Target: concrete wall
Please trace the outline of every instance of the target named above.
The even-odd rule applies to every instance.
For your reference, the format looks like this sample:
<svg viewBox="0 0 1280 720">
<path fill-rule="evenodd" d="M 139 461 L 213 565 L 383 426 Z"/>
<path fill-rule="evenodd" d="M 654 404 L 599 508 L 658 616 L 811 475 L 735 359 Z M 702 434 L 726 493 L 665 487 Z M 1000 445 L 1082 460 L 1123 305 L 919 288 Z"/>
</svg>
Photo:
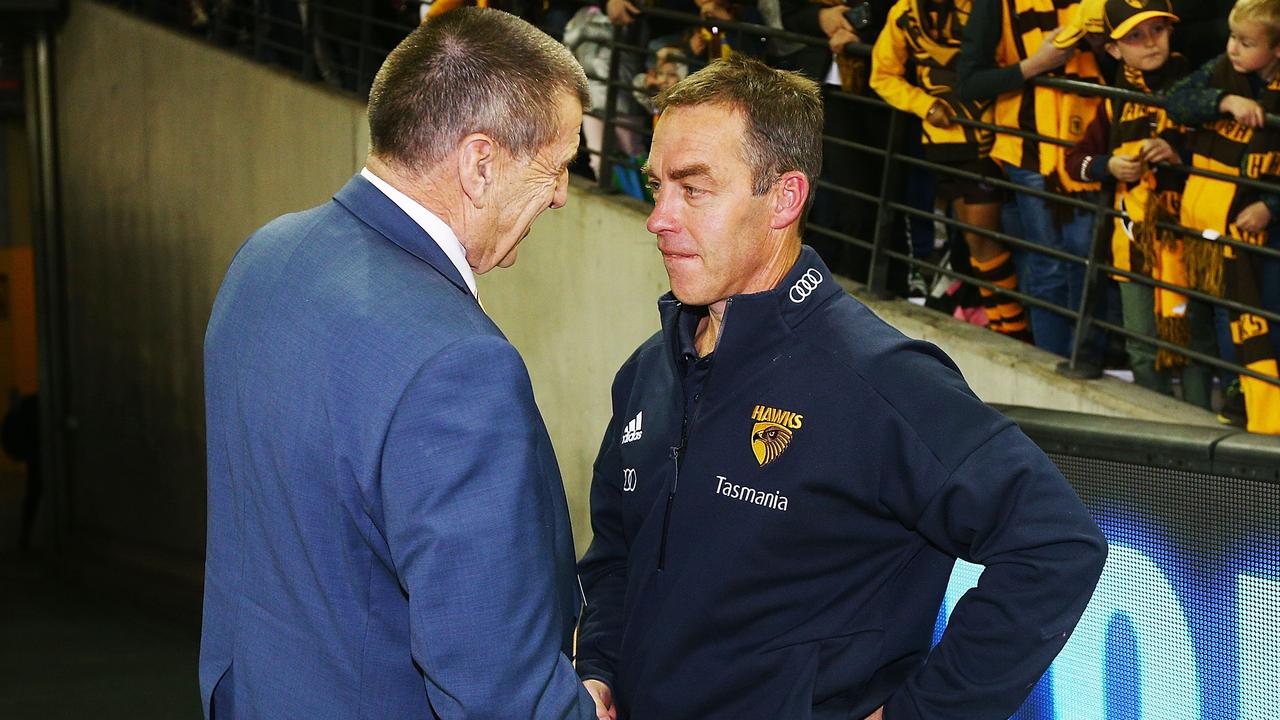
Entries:
<svg viewBox="0 0 1280 720">
<path fill-rule="evenodd" d="M 118 10 L 78 0 L 58 40 L 59 133 L 68 272 L 72 421 L 71 497 L 76 528 L 86 534 L 198 562 L 203 550 L 204 482 L 201 340 L 212 300 L 227 262 L 246 234 L 273 216 L 322 202 L 360 167 L 368 140 L 362 104 L 136 19 Z M 590 537 L 586 498 L 591 466 L 608 413 L 608 388 L 614 371 L 636 345 L 658 327 L 654 299 L 666 288 L 662 265 L 643 223 L 645 207 L 631 201 L 603 196 L 580 184 L 572 188 L 568 208 L 543 215 L 522 247 L 517 267 L 485 276 L 480 281 L 482 302 L 525 356 L 559 456 L 581 551 Z M 1212 421 L 1208 416 L 1113 380 L 1074 383 L 1053 375 L 1050 355 L 900 302 L 872 305 L 908 334 L 937 342 L 955 357 L 979 394 L 990 401 L 1166 420 Z"/>
<path fill-rule="evenodd" d="M 361 164 L 367 143 L 362 104 L 139 20 L 116 9 L 77 1 L 57 40 L 56 71 L 62 200 L 67 267 L 71 423 L 70 498 L 73 527 L 87 536 L 155 546 L 198 561 L 203 555 L 205 492 L 204 488 L 202 338 L 213 298 L 228 261 L 245 236 L 272 216 L 324 202 Z"/>
</svg>

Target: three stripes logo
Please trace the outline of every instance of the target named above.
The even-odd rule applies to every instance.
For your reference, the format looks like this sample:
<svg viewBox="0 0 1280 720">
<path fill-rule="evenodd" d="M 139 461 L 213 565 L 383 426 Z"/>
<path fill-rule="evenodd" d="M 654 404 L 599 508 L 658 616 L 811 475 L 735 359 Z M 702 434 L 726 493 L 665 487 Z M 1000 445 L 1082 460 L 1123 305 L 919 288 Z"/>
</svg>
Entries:
<svg viewBox="0 0 1280 720">
<path fill-rule="evenodd" d="M 621 444 L 626 444 L 641 439 L 643 434 L 642 427 L 642 419 L 643 413 L 641 410 L 625 427 L 622 434 Z"/>
</svg>

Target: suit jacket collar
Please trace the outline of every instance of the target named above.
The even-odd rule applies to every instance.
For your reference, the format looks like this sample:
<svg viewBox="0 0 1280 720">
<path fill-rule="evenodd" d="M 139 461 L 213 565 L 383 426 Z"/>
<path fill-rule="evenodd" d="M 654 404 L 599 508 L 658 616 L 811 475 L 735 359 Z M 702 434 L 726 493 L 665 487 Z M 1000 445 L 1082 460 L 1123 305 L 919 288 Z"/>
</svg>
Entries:
<svg viewBox="0 0 1280 720">
<path fill-rule="evenodd" d="M 357 173 L 333 198 L 338 203 L 395 244 L 428 264 L 460 290 L 471 297 L 471 292 L 452 262 L 432 237 L 428 234 L 388 197 Z"/>
</svg>

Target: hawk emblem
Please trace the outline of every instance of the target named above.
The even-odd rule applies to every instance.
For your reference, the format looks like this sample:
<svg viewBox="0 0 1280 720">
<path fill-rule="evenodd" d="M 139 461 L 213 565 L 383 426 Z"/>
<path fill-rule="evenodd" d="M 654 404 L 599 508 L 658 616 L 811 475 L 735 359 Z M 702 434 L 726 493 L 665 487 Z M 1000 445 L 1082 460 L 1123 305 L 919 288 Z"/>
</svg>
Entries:
<svg viewBox="0 0 1280 720">
<path fill-rule="evenodd" d="M 751 444 L 752 450 L 760 466 L 766 465 L 774 460 L 786 450 L 792 438 L 792 431 L 782 425 L 772 422 L 756 422 L 753 427 L 751 437 Z"/>
</svg>

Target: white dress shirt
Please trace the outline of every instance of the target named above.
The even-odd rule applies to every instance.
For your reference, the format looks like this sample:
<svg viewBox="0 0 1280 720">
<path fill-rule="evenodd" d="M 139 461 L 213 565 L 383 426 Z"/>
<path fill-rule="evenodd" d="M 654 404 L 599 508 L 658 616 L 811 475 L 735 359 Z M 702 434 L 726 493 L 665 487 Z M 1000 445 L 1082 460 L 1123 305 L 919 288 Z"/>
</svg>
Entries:
<svg viewBox="0 0 1280 720">
<path fill-rule="evenodd" d="M 478 299 L 478 290 L 474 274 L 467 261 L 464 248 L 451 228 L 439 217 L 377 176 L 366 167 L 361 170 L 360 174 L 397 205 L 431 237 L 451 261 L 473 295 Z"/>
</svg>

